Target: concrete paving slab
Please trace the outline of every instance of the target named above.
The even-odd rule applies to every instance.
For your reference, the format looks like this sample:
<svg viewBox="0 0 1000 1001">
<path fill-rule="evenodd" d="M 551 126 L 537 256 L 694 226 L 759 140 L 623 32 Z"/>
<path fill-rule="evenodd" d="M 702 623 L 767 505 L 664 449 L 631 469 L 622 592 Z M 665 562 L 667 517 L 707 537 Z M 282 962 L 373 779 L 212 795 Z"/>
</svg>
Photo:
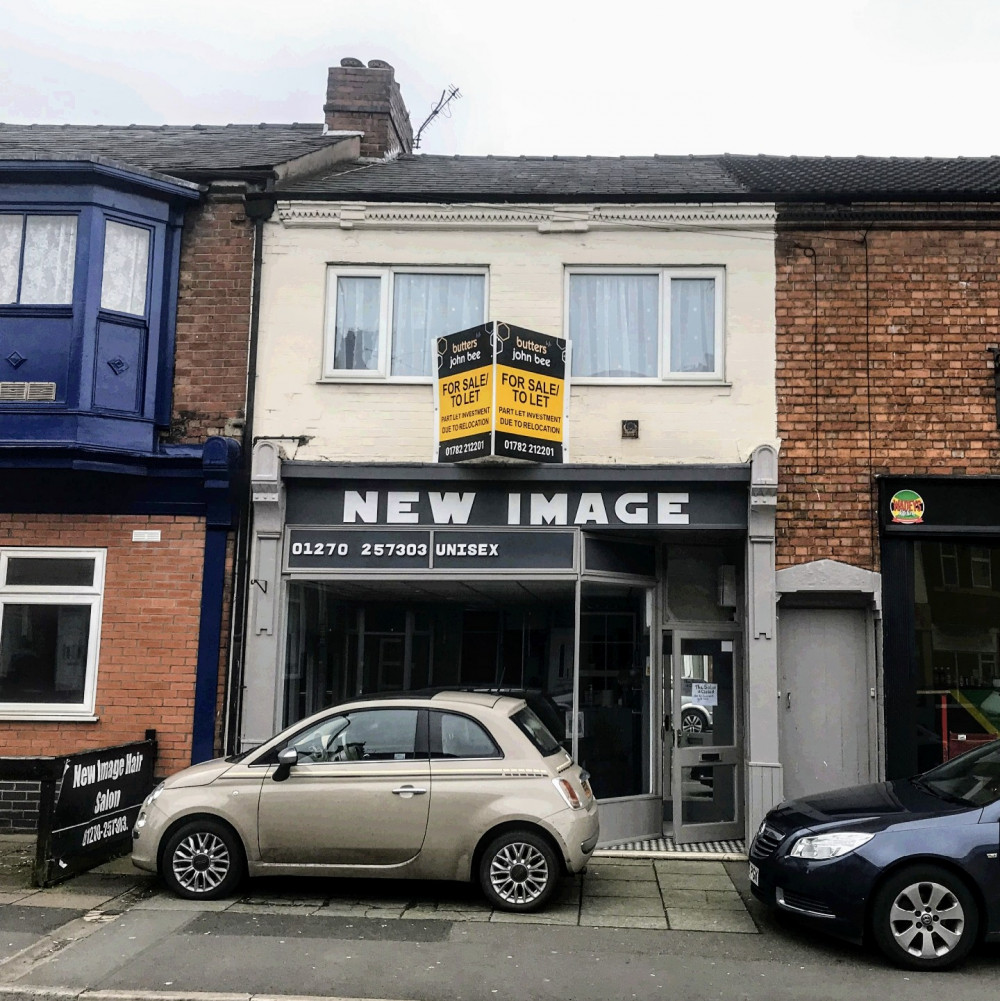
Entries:
<svg viewBox="0 0 1000 1001">
<path fill-rule="evenodd" d="M 494 911 L 491 916 L 491 923 L 502 924 L 523 924 L 576 926 L 579 922 L 579 908 L 563 907 L 565 908 L 548 908 L 540 912 L 530 913 L 518 913 L 502 911 Z"/>
<path fill-rule="evenodd" d="M 318 911 L 322 904 L 310 907 L 293 904 L 285 904 L 278 902 L 257 903 L 249 904 L 238 901 L 227 908 L 227 912 L 234 913 L 254 914 L 264 916 L 271 914 L 297 914 L 305 917 Z"/>
<path fill-rule="evenodd" d="M 748 913 L 727 910 L 692 908 L 675 908 L 667 907 L 667 915 L 671 929 L 678 930 L 757 934 L 757 928 Z"/>
<path fill-rule="evenodd" d="M 455 923 L 472 922 L 479 922 L 484 923 L 490 921 L 492 913 L 489 909 L 481 909 L 477 910 L 467 909 L 463 910 L 446 906 L 440 906 L 432 904 L 419 904 L 407 909 L 405 914 L 406 919 L 423 920 L 434 920 L 447 921 Z"/>
<path fill-rule="evenodd" d="M 668 930 L 668 922 L 666 917 L 651 915 L 643 916 L 629 915 L 609 916 L 581 914 L 579 923 L 581 927 L 606 928 L 622 928 Z"/>
<path fill-rule="evenodd" d="M 656 879 L 656 873 L 649 861 L 642 866 L 625 866 L 609 862 L 610 863 L 589 864 L 584 877 L 584 881 L 590 881 L 610 879 L 619 880 L 625 879 L 632 881 L 651 881 Z"/>
<path fill-rule="evenodd" d="M 647 897 L 660 899 L 660 892 L 658 884 L 654 881 L 615 879 L 601 879 L 590 881 L 585 881 L 583 891 L 584 897 Z"/>
<path fill-rule="evenodd" d="M 15 903 L 21 901 L 26 897 L 37 891 L 31 889 L 21 888 L 23 889 L 4 890 L 0 889 L 0 905 Z"/>
<path fill-rule="evenodd" d="M 157 894 L 137 902 L 132 906 L 132 910 L 173 911 L 181 912 L 220 911 L 225 911 L 236 902 L 232 900 L 192 901 L 176 897 L 171 894 Z"/>
<path fill-rule="evenodd" d="M 657 873 L 699 874 L 699 875 L 725 873 L 725 869 L 721 862 L 711 862 L 692 860 L 656 860 L 652 863 Z"/>
<path fill-rule="evenodd" d="M 661 874 L 659 878 L 660 886 L 665 898 L 670 891 L 677 889 L 695 889 L 725 891 L 733 891 L 735 887 L 727 874 L 723 871 L 718 874 Z"/>
<path fill-rule="evenodd" d="M 55 889 L 40 890 L 22 899 L 19 904 L 30 907 L 71 909 L 78 912 L 94 909 L 106 904 L 115 899 L 123 891 L 119 890 L 101 893 L 95 892 L 77 892 L 73 890 Z"/>
<path fill-rule="evenodd" d="M 700 908 L 730 910 L 746 910 L 745 904 L 736 891 L 725 891 L 690 889 L 672 889 L 664 891 L 664 901 L 666 908 Z"/>
<path fill-rule="evenodd" d="M 663 904 L 659 898 L 617 897 L 606 897 L 602 898 L 584 897 L 581 906 L 581 915 L 600 916 L 606 917 L 623 915 L 638 916 L 662 916 L 664 912 Z"/>
</svg>

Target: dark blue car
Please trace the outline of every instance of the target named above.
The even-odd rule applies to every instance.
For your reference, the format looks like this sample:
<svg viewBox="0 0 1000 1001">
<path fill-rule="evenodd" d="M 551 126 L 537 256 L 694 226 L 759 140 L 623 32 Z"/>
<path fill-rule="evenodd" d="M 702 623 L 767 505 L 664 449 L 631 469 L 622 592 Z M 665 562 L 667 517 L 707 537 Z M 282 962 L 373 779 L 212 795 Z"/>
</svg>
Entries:
<svg viewBox="0 0 1000 1001">
<path fill-rule="evenodd" d="M 1000 941 L 1000 743 L 999 739 L 964 754 L 916 777 L 833 791 L 784 802 L 769 812 L 751 844 L 750 881 L 756 898 L 830 932 L 859 943 L 870 938 L 894 963 L 916 970 L 939 970 L 958 964 L 978 941 Z"/>
</svg>

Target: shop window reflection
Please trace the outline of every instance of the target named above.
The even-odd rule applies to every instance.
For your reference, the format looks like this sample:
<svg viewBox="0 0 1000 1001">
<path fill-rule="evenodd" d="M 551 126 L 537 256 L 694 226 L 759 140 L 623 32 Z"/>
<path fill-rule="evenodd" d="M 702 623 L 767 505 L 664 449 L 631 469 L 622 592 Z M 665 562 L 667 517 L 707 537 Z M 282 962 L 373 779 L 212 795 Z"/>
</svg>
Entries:
<svg viewBox="0 0 1000 1001">
<path fill-rule="evenodd" d="M 1000 733 L 1000 672 L 998 668 L 998 644 L 1000 636 L 1000 593 L 993 587 L 992 565 L 1000 556 L 1000 547 L 929 541 L 915 543 L 914 580 L 917 663 L 916 695 L 918 768 L 922 771 L 978 744 L 996 739 Z"/>
</svg>

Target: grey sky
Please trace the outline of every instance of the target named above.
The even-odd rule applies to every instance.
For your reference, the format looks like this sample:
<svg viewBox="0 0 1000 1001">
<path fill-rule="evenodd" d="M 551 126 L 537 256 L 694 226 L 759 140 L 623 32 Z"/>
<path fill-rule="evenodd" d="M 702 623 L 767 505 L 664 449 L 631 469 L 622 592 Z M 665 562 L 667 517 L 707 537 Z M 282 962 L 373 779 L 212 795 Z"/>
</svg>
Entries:
<svg viewBox="0 0 1000 1001">
<path fill-rule="evenodd" d="M 347 56 L 393 63 L 416 128 L 448 84 L 458 85 L 463 96 L 427 133 L 422 152 L 595 155 L 732 152 L 816 155 L 981 155 L 997 153 L 995 104 L 1000 5 L 996 0 L 722 0 L 648 2 L 427 0 L 176 0 L 143 4 L 131 0 L 0 0 L 0 121 L 129 124 L 321 121 L 327 68 Z"/>
</svg>

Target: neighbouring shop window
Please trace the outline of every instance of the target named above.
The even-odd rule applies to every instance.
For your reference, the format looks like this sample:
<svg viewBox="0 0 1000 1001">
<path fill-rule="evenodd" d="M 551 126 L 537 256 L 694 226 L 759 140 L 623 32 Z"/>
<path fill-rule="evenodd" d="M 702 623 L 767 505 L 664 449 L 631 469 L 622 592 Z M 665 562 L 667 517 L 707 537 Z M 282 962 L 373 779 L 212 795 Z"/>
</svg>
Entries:
<svg viewBox="0 0 1000 1001">
<path fill-rule="evenodd" d="M 145 315 L 150 239 L 150 231 L 146 228 L 124 224 L 110 220 L 106 223 L 101 300 L 101 308 L 141 316 Z"/>
<path fill-rule="evenodd" d="M 384 377 L 429 379 L 433 373 L 433 338 L 479 325 L 486 320 L 486 271 L 434 270 L 398 268 L 332 268 L 328 269 L 325 365 L 325 377 Z"/>
<path fill-rule="evenodd" d="M 723 271 L 718 269 L 680 271 L 673 269 L 642 269 L 630 272 L 574 268 L 568 275 L 567 335 L 572 343 L 572 374 L 574 378 L 689 381 L 720 380 L 723 376 Z"/>
<path fill-rule="evenodd" d="M 92 713 L 104 572 L 104 552 L 99 550 L 72 550 L 11 548 L 0 549 L 0 715 L 79 714 Z"/>
<path fill-rule="evenodd" d="M 58 305 L 72 303 L 77 231 L 76 215 L 42 215 L 0 214 L 0 304 L 37 304 Z"/>
<path fill-rule="evenodd" d="M 1000 671 L 997 666 L 1000 643 L 1000 591 L 993 587 L 992 565 L 1000 558 L 1000 546 L 971 545 L 959 542 L 922 541 L 914 543 L 914 580 L 917 664 L 916 694 L 918 767 L 923 770 L 1000 735 Z"/>
</svg>

